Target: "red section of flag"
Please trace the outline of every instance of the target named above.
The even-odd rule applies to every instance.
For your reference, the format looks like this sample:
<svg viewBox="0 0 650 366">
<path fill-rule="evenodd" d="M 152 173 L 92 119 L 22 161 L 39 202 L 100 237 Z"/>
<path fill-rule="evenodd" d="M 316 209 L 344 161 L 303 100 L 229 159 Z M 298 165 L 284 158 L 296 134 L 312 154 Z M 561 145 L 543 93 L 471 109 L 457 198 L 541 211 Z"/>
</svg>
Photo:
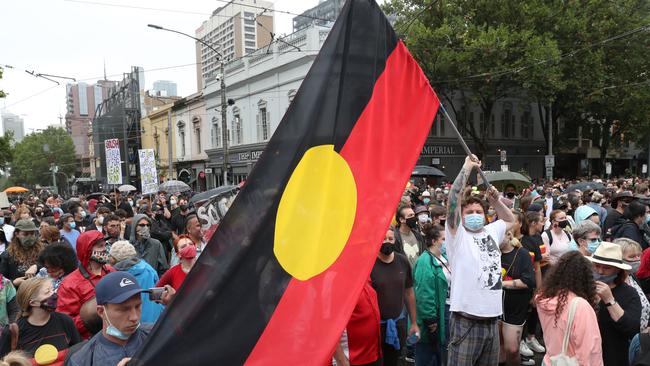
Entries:
<svg viewBox="0 0 650 366">
<path fill-rule="evenodd" d="M 385 69 L 375 84 L 372 97 L 354 127 L 341 151 L 341 155 L 348 163 L 356 181 L 358 198 L 355 222 L 346 246 L 336 262 L 325 272 L 307 281 L 292 279 L 262 335 L 246 361 L 246 365 L 271 365 L 324 364 L 328 360 L 353 309 L 364 282 L 368 277 L 382 240 L 403 190 L 418 157 L 438 108 L 439 101 L 419 67 L 401 41 L 388 58 Z"/>
</svg>

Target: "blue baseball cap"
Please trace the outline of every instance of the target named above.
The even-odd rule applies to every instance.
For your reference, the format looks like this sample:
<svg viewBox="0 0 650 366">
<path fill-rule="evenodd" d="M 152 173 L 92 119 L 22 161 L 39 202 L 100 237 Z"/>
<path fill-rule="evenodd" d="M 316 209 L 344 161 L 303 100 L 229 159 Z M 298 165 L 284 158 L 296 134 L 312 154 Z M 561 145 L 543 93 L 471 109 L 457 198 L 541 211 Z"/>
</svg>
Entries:
<svg viewBox="0 0 650 366">
<path fill-rule="evenodd" d="M 96 301 L 98 305 L 111 304 L 118 304 L 127 300 L 135 295 L 145 291 L 140 286 L 137 282 L 136 278 L 128 272 L 119 271 L 110 273 L 103 277 L 97 284 L 95 288 L 96 296 Z"/>
</svg>

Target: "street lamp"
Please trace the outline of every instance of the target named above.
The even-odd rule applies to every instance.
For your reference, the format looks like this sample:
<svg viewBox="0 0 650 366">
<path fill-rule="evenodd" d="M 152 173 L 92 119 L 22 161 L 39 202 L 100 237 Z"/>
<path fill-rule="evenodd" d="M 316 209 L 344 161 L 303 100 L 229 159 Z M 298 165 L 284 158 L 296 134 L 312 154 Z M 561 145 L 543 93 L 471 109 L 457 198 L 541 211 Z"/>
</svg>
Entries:
<svg viewBox="0 0 650 366">
<path fill-rule="evenodd" d="M 159 25 L 152 24 L 148 24 L 148 27 L 159 30 L 161 30 L 179 34 L 190 38 L 208 47 L 218 55 L 218 59 L 220 63 L 220 69 L 221 77 L 220 76 L 221 99 L 222 135 L 223 155 L 223 172 L 224 186 L 228 183 L 227 177 L 228 171 L 228 132 L 226 118 L 227 120 L 227 107 L 226 92 L 225 75 L 223 55 L 210 44 L 200 39 L 188 34 L 174 30 L 165 28 Z M 169 119 L 169 141 L 171 141 L 171 119 Z M 171 165 L 171 149 L 170 147 L 169 160 Z"/>
</svg>

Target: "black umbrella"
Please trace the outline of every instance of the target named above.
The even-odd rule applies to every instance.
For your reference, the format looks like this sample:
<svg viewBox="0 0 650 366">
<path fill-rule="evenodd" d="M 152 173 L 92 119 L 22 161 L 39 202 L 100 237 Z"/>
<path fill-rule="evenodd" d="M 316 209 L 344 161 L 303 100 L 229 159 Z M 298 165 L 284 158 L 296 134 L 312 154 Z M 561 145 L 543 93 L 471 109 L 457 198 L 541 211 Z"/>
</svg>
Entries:
<svg viewBox="0 0 650 366">
<path fill-rule="evenodd" d="M 435 167 L 418 165 L 419 166 L 415 166 L 411 176 L 426 177 L 446 177 L 446 176 L 443 172 L 436 168 Z"/>
<path fill-rule="evenodd" d="M 103 197 L 107 197 L 109 196 L 105 193 L 101 192 L 96 192 L 88 195 L 86 197 L 87 200 L 94 199 L 101 201 L 103 200 Z"/>
<path fill-rule="evenodd" d="M 192 204 L 200 202 L 205 201 L 213 197 L 221 195 L 238 189 L 238 186 L 232 185 L 226 185 L 228 186 L 223 186 L 212 189 L 195 195 L 190 198 L 189 203 Z"/>
<path fill-rule="evenodd" d="M 591 181 L 593 182 L 582 182 L 574 184 L 568 187 L 566 191 L 569 192 L 579 190 L 583 192 L 587 190 L 599 190 L 605 188 L 605 186 L 601 183 Z"/>
</svg>

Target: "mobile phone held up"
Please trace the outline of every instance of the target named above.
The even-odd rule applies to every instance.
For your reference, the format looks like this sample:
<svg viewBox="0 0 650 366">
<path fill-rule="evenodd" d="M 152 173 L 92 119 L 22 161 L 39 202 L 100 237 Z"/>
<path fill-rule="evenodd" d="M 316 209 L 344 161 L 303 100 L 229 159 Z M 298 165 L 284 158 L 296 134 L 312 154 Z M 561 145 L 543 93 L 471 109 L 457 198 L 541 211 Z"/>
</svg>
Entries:
<svg viewBox="0 0 650 366">
<path fill-rule="evenodd" d="M 156 302 L 160 302 L 163 294 L 166 290 L 164 287 L 155 287 L 147 290 L 149 294 L 149 300 L 152 301 Z"/>
</svg>

